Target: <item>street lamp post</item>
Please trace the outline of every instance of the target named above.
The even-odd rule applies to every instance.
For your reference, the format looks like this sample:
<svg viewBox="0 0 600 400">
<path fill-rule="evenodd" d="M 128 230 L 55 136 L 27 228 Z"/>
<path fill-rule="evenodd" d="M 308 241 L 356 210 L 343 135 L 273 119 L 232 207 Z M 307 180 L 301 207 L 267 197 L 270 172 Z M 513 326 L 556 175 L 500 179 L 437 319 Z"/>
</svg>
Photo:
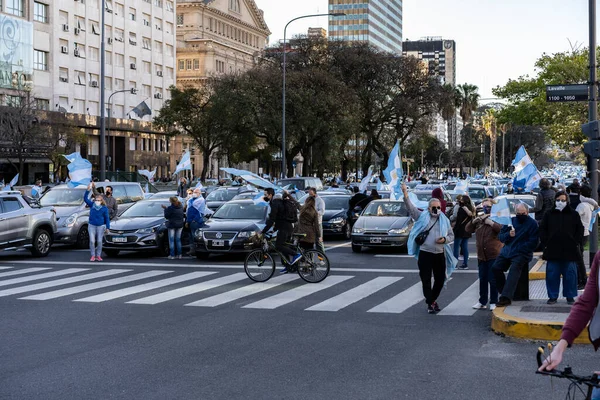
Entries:
<svg viewBox="0 0 600 400">
<path fill-rule="evenodd" d="M 318 14 L 304 15 L 295 18 L 291 20 L 286 24 L 284 28 L 283 51 L 283 78 L 282 101 L 282 168 L 281 177 L 284 178 L 286 177 L 286 56 L 287 52 L 286 48 L 287 30 L 288 25 L 293 22 L 297 20 L 306 18 L 324 16 L 345 16 L 345 13 L 322 13 Z"/>
<path fill-rule="evenodd" d="M 124 89 L 116 91 L 111 94 L 108 99 L 108 122 L 106 125 L 106 131 L 110 133 L 108 135 L 109 139 L 109 143 L 111 141 L 110 132 L 110 120 L 112 109 L 112 104 L 111 102 L 113 95 L 120 93 L 129 92 L 135 95 L 137 92 L 135 88 L 128 89 Z M 113 173 L 115 170 L 115 139 L 113 136 L 111 144 L 111 169 Z"/>
<path fill-rule="evenodd" d="M 101 3 L 102 10 L 101 11 L 101 34 L 100 57 L 100 62 L 101 66 L 100 75 L 100 130 L 99 152 L 100 160 L 100 181 L 104 181 L 106 178 L 106 157 L 105 136 L 106 132 L 105 121 L 105 50 L 105 24 L 106 0 L 102 0 Z"/>
</svg>

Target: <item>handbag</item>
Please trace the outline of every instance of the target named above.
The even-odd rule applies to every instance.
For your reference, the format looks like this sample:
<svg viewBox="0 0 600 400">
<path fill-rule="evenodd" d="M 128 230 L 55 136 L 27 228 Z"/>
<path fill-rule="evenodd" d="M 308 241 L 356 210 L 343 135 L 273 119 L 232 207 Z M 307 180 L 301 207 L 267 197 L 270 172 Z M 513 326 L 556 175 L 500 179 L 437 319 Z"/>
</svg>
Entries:
<svg viewBox="0 0 600 400">
<path fill-rule="evenodd" d="M 439 216 L 434 223 L 435 224 L 432 224 L 430 228 L 426 230 L 419 233 L 415 238 L 415 242 L 418 246 L 422 246 L 427 238 L 429 233 L 431 230 L 439 220 Z"/>
</svg>

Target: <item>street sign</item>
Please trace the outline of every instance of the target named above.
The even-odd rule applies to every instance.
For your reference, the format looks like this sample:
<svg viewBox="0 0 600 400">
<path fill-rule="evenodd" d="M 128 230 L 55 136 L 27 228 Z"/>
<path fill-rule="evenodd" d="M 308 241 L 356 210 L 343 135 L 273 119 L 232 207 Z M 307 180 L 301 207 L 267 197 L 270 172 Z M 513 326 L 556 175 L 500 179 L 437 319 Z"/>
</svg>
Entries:
<svg viewBox="0 0 600 400">
<path fill-rule="evenodd" d="M 589 101 L 589 88 L 587 84 L 576 84 L 572 85 L 546 85 L 546 92 L 547 102 L 566 102 Z"/>
</svg>

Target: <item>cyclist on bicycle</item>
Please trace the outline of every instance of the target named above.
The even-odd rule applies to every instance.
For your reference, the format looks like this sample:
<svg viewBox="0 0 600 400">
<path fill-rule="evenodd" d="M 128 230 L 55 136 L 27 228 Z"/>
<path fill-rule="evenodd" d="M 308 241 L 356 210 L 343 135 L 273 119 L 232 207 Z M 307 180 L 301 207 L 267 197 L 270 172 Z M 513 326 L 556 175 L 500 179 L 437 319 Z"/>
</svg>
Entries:
<svg viewBox="0 0 600 400">
<path fill-rule="evenodd" d="M 299 204 L 288 192 L 284 191 L 281 197 L 275 195 L 275 191 L 271 188 L 264 189 L 264 200 L 269 203 L 271 210 L 267 220 L 267 224 L 262 231 L 263 235 L 269 231 L 273 226 L 274 231 L 277 231 L 277 235 L 275 247 L 280 252 L 287 257 L 291 257 L 291 261 L 287 261 L 290 265 L 294 265 L 302 256 L 286 244 L 291 241 L 294 228 L 294 224 L 298 219 L 297 215 L 299 208 Z M 281 273 L 288 272 L 287 266 Z"/>
</svg>

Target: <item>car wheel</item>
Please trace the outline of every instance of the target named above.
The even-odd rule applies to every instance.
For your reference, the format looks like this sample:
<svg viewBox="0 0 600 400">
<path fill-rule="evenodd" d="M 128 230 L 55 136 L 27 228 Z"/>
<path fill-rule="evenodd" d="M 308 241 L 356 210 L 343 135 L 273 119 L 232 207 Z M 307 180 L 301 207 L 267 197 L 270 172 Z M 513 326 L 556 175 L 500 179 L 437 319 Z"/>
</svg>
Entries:
<svg viewBox="0 0 600 400">
<path fill-rule="evenodd" d="M 85 249 L 89 247 L 89 234 L 88 227 L 89 226 L 85 225 L 80 228 L 80 229 L 77 236 L 76 246 L 81 249 Z"/>
<path fill-rule="evenodd" d="M 169 255 L 170 253 L 170 251 L 168 239 L 166 239 L 166 238 L 159 242 L 158 251 L 159 255 L 163 257 L 165 257 Z"/>
<path fill-rule="evenodd" d="M 104 253 L 110 257 L 116 257 L 119 255 L 120 251 L 121 250 L 113 249 L 103 249 Z"/>
<path fill-rule="evenodd" d="M 210 253 L 204 252 L 202 252 L 196 251 L 196 255 L 197 259 L 204 260 L 208 260 L 210 257 Z"/>
<path fill-rule="evenodd" d="M 52 244 L 52 238 L 48 231 L 44 229 L 39 229 L 41 230 L 36 231 L 33 238 L 31 252 L 36 257 L 44 257 L 48 255 Z"/>
<path fill-rule="evenodd" d="M 352 244 L 352 251 L 355 253 L 360 253 L 362 247 L 359 245 Z"/>
</svg>

